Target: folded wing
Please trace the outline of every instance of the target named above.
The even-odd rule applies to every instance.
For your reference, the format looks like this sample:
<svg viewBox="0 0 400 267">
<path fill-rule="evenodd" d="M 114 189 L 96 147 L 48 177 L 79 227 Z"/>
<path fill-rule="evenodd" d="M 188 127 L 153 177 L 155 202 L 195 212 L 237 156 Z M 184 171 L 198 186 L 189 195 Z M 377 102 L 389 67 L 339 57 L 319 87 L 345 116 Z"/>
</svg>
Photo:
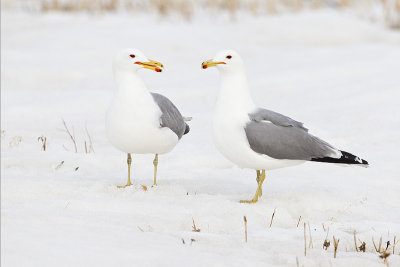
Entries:
<svg viewBox="0 0 400 267">
<path fill-rule="evenodd" d="M 303 123 L 294 120 L 288 117 L 278 113 L 264 109 L 258 109 L 249 115 L 250 120 L 245 127 L 246 135 L 251 149 L 256 152 L 277 159 L 304 160 L 310 160 L 314 158 L 332 157 L 337 158 L 341 156 L 340 152 L 328 143 L 308 133 L 308 129 L 304 128 Z"/>
<path fill-rule="evenodd" d="M 183 135 L 188 133 L 190 129 L 188 125 L 185 122 L 183 117 L 175 105 L 166 97 L 160 94 L 155 93 L 151 93 L 155 102 L 159 107 L 162 113 L 160 119 L 160 123 L 161 127 L 167 127 L 173 131 L 178 137 L 180 140 Z"/>
</svg>

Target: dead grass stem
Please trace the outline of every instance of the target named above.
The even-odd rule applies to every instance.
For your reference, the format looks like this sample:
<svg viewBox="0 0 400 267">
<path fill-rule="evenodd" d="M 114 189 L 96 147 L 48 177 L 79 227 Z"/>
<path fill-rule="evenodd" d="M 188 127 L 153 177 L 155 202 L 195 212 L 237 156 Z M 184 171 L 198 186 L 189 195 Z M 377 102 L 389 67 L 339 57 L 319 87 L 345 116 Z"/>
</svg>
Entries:
<svg viewBox="0 0 400 267">
<path fill-rule="evenodd" d="M 245 241 L 247 244 L 247 220 L 246 216 L 244 216 L 244 220 L 245 232 Z"/>
<path fill-rule="evenodd" d="M 75 151 L 76 154 L 77 152 L 77 145 L 75 137 L 73 127 L 72 130 L 72 134 L 68 128 L 66 123 L 64 119 L 62 119 L 63 124 L 65 129 L 64 131 L 68 134 L 70 138 L 73 143 Z"/>
<path fill-rule="evenodd" d="M 271 228 L 273 221 L 276 210 L 276 208 L 275 208 L 272 214 L 269 227 Z"/>
</svg>

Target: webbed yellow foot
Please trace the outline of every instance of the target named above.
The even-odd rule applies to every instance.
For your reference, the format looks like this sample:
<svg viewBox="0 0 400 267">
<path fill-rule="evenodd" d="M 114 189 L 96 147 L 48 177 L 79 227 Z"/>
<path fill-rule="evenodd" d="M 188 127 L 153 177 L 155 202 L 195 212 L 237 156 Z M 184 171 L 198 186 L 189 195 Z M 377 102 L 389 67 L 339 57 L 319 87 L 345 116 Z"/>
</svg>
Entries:
<svg viewBox="0 0 400 267">
<path fill-rule="evenodd" d="M 257 189 L 255 194 L 252 200 L 241 200 L 240 203 L 255 203 L 259 200 L 257 199 L 262 196 L 262 185 L 264 181 L 266 176 L 265 171 L 266 170 L 258 171 L 257 169 Z"/>
</svg>

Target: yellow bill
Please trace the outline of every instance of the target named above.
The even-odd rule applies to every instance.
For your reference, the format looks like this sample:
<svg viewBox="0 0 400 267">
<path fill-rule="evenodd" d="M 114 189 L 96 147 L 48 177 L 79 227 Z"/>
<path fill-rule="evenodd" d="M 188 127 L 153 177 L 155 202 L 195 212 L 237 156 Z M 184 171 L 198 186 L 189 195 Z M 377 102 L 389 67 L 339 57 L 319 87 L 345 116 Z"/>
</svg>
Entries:
<svg viewBox="0 0 400 267">
<path fill-rule="evenodd" d="M 213 67 L 218 65 L 219 64 L 227 64 L 224 62 L 216 62 L 211 59 L 211 60 L 204 61 L 202 64 L 202 68 L 205 69 L 209 67 Z"/>
<path fill-rule="evenodd" d="M 145 68 L 156 71 L 157 72 L 162 72 L 162 68 L 164 68 L 163 64 L 157 61 L 149 59 L 149 61 L 147 62 L 141 62 L 139 61 L 134 63 L 143 66 L 143 68 Z"/>
</svg>

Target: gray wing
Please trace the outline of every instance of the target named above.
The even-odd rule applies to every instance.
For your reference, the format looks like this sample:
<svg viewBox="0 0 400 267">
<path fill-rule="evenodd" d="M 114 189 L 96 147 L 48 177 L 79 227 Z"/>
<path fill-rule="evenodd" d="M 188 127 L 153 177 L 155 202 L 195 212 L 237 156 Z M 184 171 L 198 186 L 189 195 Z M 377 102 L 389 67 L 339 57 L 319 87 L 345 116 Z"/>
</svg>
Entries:
<svg viewBox="0 0 400 267">
<path fill-rule="evenodd" d="M 249 115 L 250 121 L 246 124 L 245 129 L 246 135 L 251 149 L 257 153 L 264 154 L 276 159 L 309 160 L 313 158 L 330 157 L 335 157 L 338 152 L 335 148 L 326 142 L 308 133 L 307 129 L 303 127 L 303 124 L 281 114 L 268 110 L 260 109 Z"/>
<path fill-rule="evenodd" d="M 272 122 L 274 124 L 287 127 L 295 127 L 308 131 L 308 129 L 304 127 L 303 128 L 303 123 L 299 122 L 279 113 L 270 110 L 259 108 L 253 112 L 249 114 L 250 120 L 258 122 L 263 121 L 263 120 Z"/>
<path fill-rule="evenodd" d="M 160 94 L 155 93 L 151 93 L 154 100 L 159 107 L 162 113 L 161 118 L 160 117 L 161 122 L 160 123 L 162 127 L 167 127 L 173 131 L 178 137 L 178 139 L 182 139 L 180 138 L 189 131 L 189 127 L 184 121 L 183 117 L 175 105 L 166 97 Z"/>
</svg>

